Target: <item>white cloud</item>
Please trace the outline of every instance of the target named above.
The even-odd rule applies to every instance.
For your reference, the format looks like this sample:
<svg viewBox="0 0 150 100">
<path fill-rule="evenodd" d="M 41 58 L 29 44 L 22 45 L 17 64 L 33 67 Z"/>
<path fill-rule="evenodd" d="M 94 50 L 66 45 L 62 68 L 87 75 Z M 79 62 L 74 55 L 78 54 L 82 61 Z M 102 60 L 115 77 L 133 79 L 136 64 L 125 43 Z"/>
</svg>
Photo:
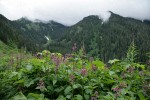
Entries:
<svg viewBox="0 0 150 100">
<path fill-rule="evenodd" d="M 71 25 L 76 23 L 82 19 L 84 17 L 90 15 L 100 15 L 105 18 L 106 17 L 108 17 L 107 11 L 109 10 L 126 17 L 132 17 L 134 18 L 143 20 L 144 19 L 150 19 L 150 0 L 0 0 L 0 13 L 5 15 L 8 18 L 12 20 L 14 20 L 18 19 L 23 16 L 27 16 L 30 19 L 35 20 L 33 19 L 38 19 L 46 21 L 50 20 L 54 20 L 64 24 Z"/>
</svg>

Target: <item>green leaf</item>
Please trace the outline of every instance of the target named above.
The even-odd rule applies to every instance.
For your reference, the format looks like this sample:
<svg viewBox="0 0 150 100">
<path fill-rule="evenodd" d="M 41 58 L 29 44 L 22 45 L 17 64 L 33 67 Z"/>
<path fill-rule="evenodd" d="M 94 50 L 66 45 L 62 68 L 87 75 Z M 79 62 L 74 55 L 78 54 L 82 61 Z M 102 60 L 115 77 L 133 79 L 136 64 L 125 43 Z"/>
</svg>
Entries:
<svg viewBox="0 0 150 100">
<path fill-rule="evenodd" d="M 51 92 L 55 90 L 54 89 L 52 85 L 48 85 L 50 86 L 47 86 L 47 90 Z"/>
<path fill-rule="evenodd" d="M 120 61 L 121 60 L 116 59 L 112 59 L 114 60 L 109 60 L 108 63 L 113 64 Z"/>
<path fill-rule="evenodd" d="M 41 66 L 43 72 L 44 72 L 45 74 L 46 70 L 45 66 Z"/>
<path fill-rule="evenodd" d="M 60 53 L 56 53 L 60 59 L 62 56 L 62 54 Z"/>
<path fill-rule="evenodd" d="M 13 99 L 10 100 L 27 100 L 27 98 L 20 92 L 19 94 L 11 98 Z"/>
<path fill-rule="evenodd" d="M 91 86 L 84 86 L 84 89 L 87 89 L 93 87 Z"/>
<path fill-rule="evenodd" d="M 54 90 L 55 92 L 59 93 L 65 88 L 62 86 L 60 87 L 59 87 Z"/>
<path fill-rule="evenodd" d="M 134 63 L 134 65 L 138 68 L 142 68 L 144 70 L 145 69 L 145 65 L 137 64 L 139 63 Z"/>
<path fill-rule="evenodd" d="M 106 96 L 102 96 L 104 97 L 104 100 L 115 100 L 115 97 L 113 93 L 109 92 L 108 91 Z"/>
<path fill-rule="evenodd" d="M 106 79 L 105 81 L 102 81 L 106 84 L 110 84 L 115 83 L 115 81 L 110 79 Z"/>
<path fill-rule="evenodd" d="M 12 72 L 11 74 L 10 72 L 10 77 L 8 78 L 11 78 L 17 75 L 19 73 L 17 72 Z"/>
<path fill-rule="evenodd" d="M 67 95 L 66 97 L 67 99 L 71 99 L 71 95 Z"/>
<path fill-rule="evenodd" d="M 138 93 L 138 95 L 140 99 L 141 100 L 146 100 L 146 99 L 142 93 Z"/>
<path fill-rule="evenodd" d="M 27 65 L 26 68 L 28 71 L 32 70 L 33 66 L 31 65 Z"/>
<path fill-rule="evenodd" d="M 109 75 L 111 76 L 112 75 L 116 73 L 113 71 L 109 71 Z"/>
<path fill-rule="evenodd" d="M 83 86 L 79 84 L 74 84 L 73 87 L 73 89 L 79 88 Z"/>
<path fill-rule="evenodd" d="M 121 91 L 121 94 L 125 95 L 128 91 L 123 88 Z"/>
<path fill-rule="evenodd" d="M 104 69 L 105 64 L 102 62 L 98 60 L 91 62 L 96 65 L 98 68 L 98 69 L 102 70 L 100 69 Z"/>
<path fill-rule="evenodd" d="M 53 84 L 54 86 L 57 82 L 57 80 L 53 80 Z"/>
<path fill-rule="evenodd" d="M 38 86 L 34 89 L 40 89 L 41 92 L 46 91 L 47 91 L 47 90 L 44 85 L 43 87 L 39 86 Z"/>
<path fill-rule="evenodd" d="M 90 100 L 90 95 L 84 94 L 84 96 L 85 100 Z"/>
<path fill-rule="evenodd" d="M 56 100 L 66 100 L 66 98 L 64 96 L 60 95 L 59 96 Z"/>
<path fill-rule="evenodd" d="M 29 92 L 28 97 L 31 98 L 31 97 L 36 99 L 40 98 L 40 94 L 30 93 Z"/>
<path fill-rule="evenodd" d="M 26 81 L 23 79 L 20 80 L 15 82 L 15 83 L 20 84 L 20 83 L 24 83 Z"/>
<path fill-rule="evenodd" d="M 83 97 L 80 95 L 75 95 L 75 100 L 83 100 Z"/>
<path fill-rule="evenodd" d="M 93 90 L 91 89 L 85 89 L 86 94 L 92 94 Z"/>
<path fill-rule="evenodd" d="M 69 94 L 72 90 L 71 86 L 69 86 L 64 90 L 65 94 L 65 95 Z"/>
<path fill-rule="evenodd" d="M 34 84 L 34 80 L 30 79 L 29 81 L 29 79 L 24 82 L 24 86 L 29 87 L 33 84 Z"/>
<path fill-rule="evenodd" d="M 28 97 L 28 100 L 49 100 L 45 98 L 44 99 L 44 94 L 39 94 L 33 93 L 29 93 L 27 97 Z"/>
<path fill-rule="evenodd" d="M 37 66 L 42 66 L 42 64 L 44 61 L 45 60 L 34 58 L 32 59 L 30 59 L 31 64 L 35 65 L 34 66 L 34 67 Z"/>
</svg>

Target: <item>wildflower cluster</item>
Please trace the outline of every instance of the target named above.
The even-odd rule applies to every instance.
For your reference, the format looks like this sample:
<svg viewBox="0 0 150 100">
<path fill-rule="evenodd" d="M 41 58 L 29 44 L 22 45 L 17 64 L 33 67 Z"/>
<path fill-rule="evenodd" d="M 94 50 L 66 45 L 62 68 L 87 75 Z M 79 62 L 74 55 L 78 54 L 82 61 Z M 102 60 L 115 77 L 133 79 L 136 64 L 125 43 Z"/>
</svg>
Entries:
<svg viewBox="0 0 150 100">
<path fill-rule="evenodd" d="M 149 99 L 149 79 L 150 75 L 148 67 L 145 70 L 145 66 L 137 63 L 129 64 L 123 61 L 119 61 L 116 63 L 112 62 L 111 64 L 105 64 L 101 61 L 97 59 L 96 60 L 91 56 L 89 60 L 87 57 L 83 57 L 83 53 L 81 52 L 73 52 L 73 54 L 67 54 L 63 55 L 59 53 L 52 53 L 46 50 L 45 49 L 42 53 L 38 53 L 34 56 L 30 57 L 26 57 L 27 59 L 20 63 L 19 60 L 23 58 L 23 56 L 19 55 L 12 54 L 9 64 L 10 62 L 16 69 L 6 70 L 0 73 L 0 95 L 2 95 L 4 99 L 8 100 L 10 99 L 19 100 L 20 98 L 24 100 L 31 99 L 38 100 L 36 99 L 43 100 L 72 100 L 70 99 L 79 100 L 110 100 L 115 99 L 132 100 L 136 99 L 143 98 Z M 75 43 L 73 49 L 74 51 L 77 49 L 77 45 Z M 17 63 L 18 58 L 18 64 L 19 70 L 16 67 Z"/>
</svg>

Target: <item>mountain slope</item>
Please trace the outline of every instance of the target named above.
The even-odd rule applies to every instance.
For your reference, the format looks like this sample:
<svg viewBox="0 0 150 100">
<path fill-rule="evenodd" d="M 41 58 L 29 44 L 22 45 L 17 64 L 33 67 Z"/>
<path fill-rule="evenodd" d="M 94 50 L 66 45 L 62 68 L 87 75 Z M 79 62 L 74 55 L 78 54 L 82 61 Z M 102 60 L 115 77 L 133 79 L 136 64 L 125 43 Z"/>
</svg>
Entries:
<svg viewBox="0 0 150 100">
<path fill-rule="evenodd" d="M 107 60 L 116 58 L 121 59 L 125 57 L 126 55 L 127 50 L 132 41 L 134 41 L 136 46 L 139 51 L 139 61 L 145 61 L 146 59 L 146 53 L 150 51 L 150 25 L 142 21 L 131 18 L 126 18 L 110 12 L 111 14 L 109 21 L 105 22 L 104 22 L 97 16 L 90 16 L 86 17 L 78 23 L 70 28 L 67 32 L 65 36 L 60 40 L 65 41 L 69 48 L 75 43 L 77 43 L 79 49 L 83 44 L 84 46 L 86 51 L 89 56 L 96 56 L 100 58 L 104 61 L 109 61 Z"/>
<path fill-rule="evenodd" d="M 12 42 L 16 44 L 19 48 L 21 47 L 25 47 L 30 51 L 39 51 L 44 49 L 45 48 L 44 45 L 45 44 L 47 43 L 47 38 L 48 38 L 55 41 L 60 38 L 63 34 L 64 29 L 68 27 L 53 21 L 47 22 L 49 23 L 37 22 L 33 22 L 25 18 L 21 18 L 21 19 L 15 21 L 11 21 L 6 18 L 2 15 L 0 15 L 0 40 L 1 40 L 7 44 L 12 43 Z"/>
<path fill-rule="evenodd" d="M 21 19 L 15 21 L 11 21 L 4 17 L 5 16 L 0 15 L 0 40 L 7 44 L 14 43 L 19 47 L 25 47 L 30 51 L 40 51 L 44 49 L 47 49 L 53 52 L 54 51 L 56 52 L 67 53 L 71 52 L 71 49 L 74 43 L 77 43 L 78 50 L 82 47 L 84 47 L 86 52 L 88 56 L 92 56 L 97 57 L 106 62 L 110 59 L 112 59 L 116 58 L 121 59 L 125 57 L 126 55 L 127 50 L 132 41 L 134 41 L 135 45 L 136 45 L 139 52 L 139 56 L 138 61 L 146 61 L 147 57 L 146 58 L 146 53 L 150 51 L 150 27 L 149 20 L 144 20 L 142 23 L 142 21 L 131 18 L 123 17 L 112 12 L 110 12 L 111 14 L 109 20 L 105 22 L 97 16 L 93 15 L 85 17 L 85 18 L 73 26 L 67 27 L 59 23 L 52 21 L 50 21 L 46 23 L 40 21 L 34 22 L 29 20 L 25 18 L 21 18 Z"/>
<path fill-rule="evenodd" d="M 12 43 L 12 42 L 16 44 L 17 46 L 18 44 L 18 47 L 22 45 L 22 43 L 21 45 L 22 41 L 24 41 L 24 39 L 20 32 L 16 29 L 14 28 L 11 22 L 11 21 L 4 17 L 5 16 L 0 15 L 0 40 L 7 44 Z"/>
</svg>

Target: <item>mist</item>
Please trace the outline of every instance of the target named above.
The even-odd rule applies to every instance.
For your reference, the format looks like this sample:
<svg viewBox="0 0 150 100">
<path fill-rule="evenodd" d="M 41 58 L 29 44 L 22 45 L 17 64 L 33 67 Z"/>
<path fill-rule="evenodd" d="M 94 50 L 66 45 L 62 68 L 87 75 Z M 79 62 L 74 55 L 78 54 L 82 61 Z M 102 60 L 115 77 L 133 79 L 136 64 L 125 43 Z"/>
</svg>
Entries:
<svg viewBox="0 0 150 100">
<path fill-rule="evenodd" d="M 122 16 L 126 17 L 130 17 L 141 20 L 147 19 L 150 20 L 150 0 L 0 0 L 0 13 L 7 17 L 8 19 L 12 20 L 16 20 L 22 17 L 26 17 L 31 20 L 39 19 L 45 21 L 53 20 L 66 25 L 72 25 L 83 19 L 85 17 L 91 15 L 97 15 L 106 20 L 108 19 L 110 15 L 107 11 L 111 11 Z"/>
</svg>

